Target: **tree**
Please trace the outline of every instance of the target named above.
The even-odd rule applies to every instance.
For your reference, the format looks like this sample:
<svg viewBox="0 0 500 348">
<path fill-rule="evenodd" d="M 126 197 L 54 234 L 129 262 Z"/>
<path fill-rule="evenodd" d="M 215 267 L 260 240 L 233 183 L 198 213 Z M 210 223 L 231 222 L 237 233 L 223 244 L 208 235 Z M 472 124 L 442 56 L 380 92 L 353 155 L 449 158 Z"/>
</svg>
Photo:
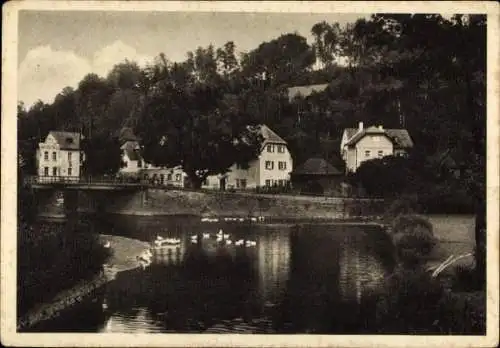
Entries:
<svg viewBox="0 0 500 348">
<path fill-rule="evenodd" d="M 255 49 L 243 56 L 242 63 L 242 73 L 251 80 L 269 81 L 269 85 L 276 86 L 284 84 L 292 84 L 300 75 L 309 70 L 315 61 L 315 56 L 313 50 L 307 43 L 305 38 L 297 34 L 286 34 L 268 42 L 264 42 Z"/>
<path fill-rule="evenodd" d="M 245 164 L 259 154 L 261 140 L 255 127 L 247 128 L 248 124 L 244 116 L 236 118 L 236 115 L 229 105 L 224 105 L 221 92 L 216 88 L 202 84 L 198 84 L 189 88 L 179 89 L 172 86 L 163 90 L 162 94 L 152 99 L 146 107 L 144 116 L 138 126 L 138 134 L 142 138 L 144 159 L 154 165 L 171 167 L 181 165 L 188 176 L 193 186 L 198 188 L 208 175 L 225 174 L 233 163 Z"/>
<path fill-rule="evenodd" d="M 92 139 L 82 139 L 82 149 L 85 154 L 85 160 L 83 164 L 83 170 L 86 175 L 115 175 L 123 165 L 122 158 L 122 153 L 118 136 L 111 137 L 109 134 L 102 132 L 94 135 Z"/>
</svg>

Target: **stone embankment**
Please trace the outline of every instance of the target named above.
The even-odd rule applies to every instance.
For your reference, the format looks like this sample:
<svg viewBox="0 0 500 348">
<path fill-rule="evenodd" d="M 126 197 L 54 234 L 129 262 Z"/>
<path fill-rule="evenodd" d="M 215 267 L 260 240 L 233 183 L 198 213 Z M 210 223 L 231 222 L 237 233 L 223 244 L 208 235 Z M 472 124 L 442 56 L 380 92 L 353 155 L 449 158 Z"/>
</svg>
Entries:
<svg viewBox="0 0 500 348">
<path fill-rule="evenodd" d="M 337 219 L 351 218 L 355 216 L 365 216 L 382 215 L 385 210 L 385 204 L 383 200 L 367 199 L 353 199 L 337 197 L 320 197 L 285 195 L 272 195 L 264 194 L 196 191 L 178 190 L 149 189 L 143 192 L 125 193 L 121 196 L 111 197 L 107 202 L 106 211 L 115 214 L 146 215 L 187 215 L 228 216 L 261 216 L 278 218 Z"/>
<path fill-rule="evenodd" d="M 18 331 L 27 329 L 43 321 L 54 319 L 64 311 L 82 302 L 86 299 L 97 289 L 101 287 L 115 278 L 117 273 L 137 268 L 139 264 L 136 259 L 144 250 L 150 247 L 148 243 L 128 238 L 116 236 L 100 235 L 104 243 L 109 241 L 112 249 L 112 255 L 104 267 L 104 270 L 89 280 L 83 280 L 71 288 L 60 293 L 51 301 L 34 308 L 19 320 L 17 327 Z"/>
</svg>

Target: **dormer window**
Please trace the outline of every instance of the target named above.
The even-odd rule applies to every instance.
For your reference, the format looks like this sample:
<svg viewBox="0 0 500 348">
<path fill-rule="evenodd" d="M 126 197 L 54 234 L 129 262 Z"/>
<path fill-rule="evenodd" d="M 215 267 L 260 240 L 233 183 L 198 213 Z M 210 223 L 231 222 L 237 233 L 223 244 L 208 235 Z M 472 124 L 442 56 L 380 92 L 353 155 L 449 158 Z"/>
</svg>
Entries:
<svg viewBox="0 0 500 348">
<path fill-rule="evenodd" d="M 68 138 L 70 137 L 66 138 L 66 142 L 69 144 L 72 144 L 73 142 L 73 138 Z"/>
</svg>

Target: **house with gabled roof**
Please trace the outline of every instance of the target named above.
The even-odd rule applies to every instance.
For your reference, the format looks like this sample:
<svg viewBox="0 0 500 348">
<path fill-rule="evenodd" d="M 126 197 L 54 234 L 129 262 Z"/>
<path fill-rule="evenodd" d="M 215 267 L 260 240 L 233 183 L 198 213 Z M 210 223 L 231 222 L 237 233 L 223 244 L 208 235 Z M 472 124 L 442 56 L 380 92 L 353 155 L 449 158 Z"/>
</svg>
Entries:
<svg viewBox="0 0 500 348">
<path fill-rule="evenodd" d="M 61 131 L 50 131 L 44 141 L 39 143 L 37 151 L 38 176 L 43 177 L 53 177 L 76 178 L 80 177 L 84 156 L 83 151 L 81 151 L 81 141 L 83 137 L 80 133 Z"/>
<path fill-rule="evenodd" d="M 123 166 L 120 170 L 120 174 L 125 175 L 132 175 L 161 186 L 168 186 L 183 187 L 184 185 L 185 174 L 180 166 L 172 168 L 158 167 L 152 165 L 146 162 L 142 157 L 140 144 L 136 137 L 132 134 L 128 134 L 128 136 L 122 138 L 122 146 L 121 144 Z"/>
<path fill-rule="evenodd" d="M 266 125 L 260 125 L 258 130 L 263 139 L 260 155 L 254 160 L 248 163 L 248 168 L 244 168 L 237 164 L 232 165 L 226 174 L 209 176 L 202 185 L 203 188 L 232 189 L 242 189 L 253 188 L 263 186 L 286 186 L 290 180 L 290 174 L 293 169 L 293 160 L 288 148 L 287 142 Z"/>
<path fill-rule="evenodd" d="M 406 156 L 408 152 L 413 146 L 413 142 L 410 135 L 406 129 L 386 129 L 381 126 L 372 126 L 364 129 L 363 122 L 359 122 L 358 128 L 346 128 L 343 133 L 340 148 L 341 155 L 346 164 L 346 172 L 355 172 L 364 161 L 387 156 Z"/>
</svg>

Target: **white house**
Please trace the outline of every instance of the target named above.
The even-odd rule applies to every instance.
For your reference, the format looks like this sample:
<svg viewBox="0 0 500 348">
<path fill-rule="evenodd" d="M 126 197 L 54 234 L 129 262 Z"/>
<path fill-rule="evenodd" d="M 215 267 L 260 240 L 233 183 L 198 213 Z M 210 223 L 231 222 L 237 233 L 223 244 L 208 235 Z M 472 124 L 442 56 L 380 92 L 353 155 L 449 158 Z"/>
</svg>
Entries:
<svg viewBox="0 0 500 348">
<path fill-rule="evenodd" d="M 381 126 L 364 128 L 363 122 L 359 122 L 358 128 L 348 128 L 344 130 L 340 147 L 340 152 L 342 157 L 346 164 L 346 172 L 355 172 L 364 161 L 393 155 L 400 156 L 406 155 L 408 150 L 413 147 L 413 142 L 407 130 L 405 129 L 385 129 Z"/>
<path fill-rule="evenodd" d="M 122 155 L 122 159 L 124 166 L 120 170 L 121 173 L 136 173 L 143 168 L 143 161 L 140 152 L 140 146 L 138 141 L 132 140 L 127 140 L 121 145 Z"/>
<path fill-rule="evenodd" d="M 125 140 L 121 147 L 122 151 L 122 161 L 124 162 L 124 166 L 120 170 L 120 174 L 131 175 L 136 175 L 142 179 L 149 180 L 159 185 L 168 186 L 183 187 L 184 185 L 185 175 L 180 166 L 170 168 L 156 167 L 144 161 L 141 154 L 140 143 L 136 140 Z"/>
<path fill-rule="evenodd" d="M 248 169 L 244 169 L 236 164 L 230 167 L 229 171 L 223 175 L 213 176 L 209 176 L 202 185 L 203 188 L 213 188 L 217 189 L 224 188 L 232 188 L 237 189 L 254 188 L 260 186 L 285 186 L 290 180 L 290 174 L 293 169 L 293 160 L 287 146 L 287 142 L 265 125 L 261 125 L 259 130 L 264 140 L 263 140 L 261 152 L 257 159 L 250 162 Z"/>
<path fill-rule="evenodd" d="M 58 131 L 50 131 L 44 142 L 39 143 L 37 153 L 38 175 L 41 177 L 67 177 L 78 178 L 81 173 L 81 167 L 84 159 L 84 155 L 80 148 L 80 141 L 82 137 L 79 133 Z"/>
</svg>

